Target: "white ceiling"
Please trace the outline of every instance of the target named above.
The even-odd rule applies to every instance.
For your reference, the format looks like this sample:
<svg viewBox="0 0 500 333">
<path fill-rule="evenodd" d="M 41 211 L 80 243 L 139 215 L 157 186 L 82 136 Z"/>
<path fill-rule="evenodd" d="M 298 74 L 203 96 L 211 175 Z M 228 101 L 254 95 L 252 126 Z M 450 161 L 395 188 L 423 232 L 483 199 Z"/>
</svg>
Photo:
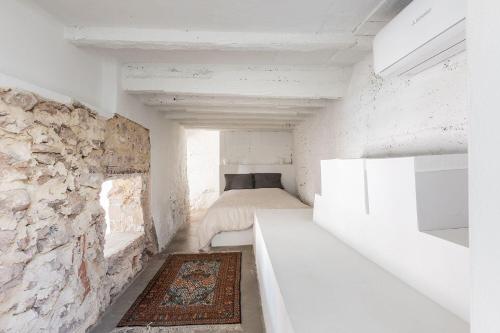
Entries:
<svg viewBox="0 0 500 333">
<path fill-rule="evenodd" d="M 165 112 L 169 120 L 179 116 L 179 121 L 190 127 L 228 128 L 232 127 L 289 128 L 302 119 L 321 108 L 307 106 L 306 99 L 329 98 L 328 93 L 314 94 L 315 86 L 321 89 L 325 82 L 337 91 L 330 98 L 338 98 L 342 87 L 346 86 L 345 71 L 341 67 L 349 66 L 361 60 L 370 52 L 372 39 L 378 30 L 412 0 L 209 0 L 22 0 L 32 2 L 51 14 L 67 27 L 65 34 L 67 40 L 81 47 L 92 48 L 105 55 L 115 57 L 125 68 L 131 62 L 135 68 L 148 68 L 148 77 L 140 77 L 139 87 L 148 87 L 143 90 L 135 88 L 133 92 L 146 101 L 153 91 L 155 96 L 196 98 L 196 86 L 210 82 L 194 105 L 184 105 L 182 110 L 160 108 L 161 105 L 149 105 Z M 298 96 L 296 104 L 302 105 L 294 114 L 275 116 L 282 109 L 279 101 L 294 100 L 294 92 Z M 151 68 L 180 70 L 187 74 L 173 76 L 171 72 L 151 73 Z M 263 97 L 268 101 L 269 116 L 259 104 Z M 260 69 L 245 67 L 252 65 L 269 66 Z M 337 73 L 335 78 L 325 77 L 325 73 Z M 203 100 L 209 100 L 211 104 L 204 108 Z M 245 95 L 245 105 L 237 105 Z M 183 88 L 181 93 L 175 88 L 181 84 Z M 253 99 L 258 109 L 250 107 Z M 215 87 L 211 95 L 211 83 Z M 285 66 L 296 66 L 292 70 Z M 256 93 L 246 93 L 247 89 Z M 228 71 L 223 65 L 231 67 Z M 280 95 L 272 96 L 279 91 Z"/>
<path fill-rule="evenodd" d="M 373 9 L 381 1 L 377 0 L 316 0 L 310 1 L 296 0 L 140 0 L 33 0 L 48 11 L 55 15 L 68 25 L 156 28 L 182 30 L 236 31 L 247 32 L 285 32 L 318 33 L 346 31 L 352 31 Z"/>
</svg>

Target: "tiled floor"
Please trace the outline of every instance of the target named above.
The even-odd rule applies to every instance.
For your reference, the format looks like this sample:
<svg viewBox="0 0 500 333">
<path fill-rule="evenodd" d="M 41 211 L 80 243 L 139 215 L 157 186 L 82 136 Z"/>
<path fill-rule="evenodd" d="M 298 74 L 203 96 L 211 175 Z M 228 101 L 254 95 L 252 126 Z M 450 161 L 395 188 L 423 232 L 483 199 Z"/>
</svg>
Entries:
<svg viewBox="0 0 500 333">
<path fill-rule="evenodd" d="M 182 226 L 166 250 L 151 259 L 144 269 L 132 283 L 106 311 L 97 325 L 90 331 L 94 333 L 112 332 L 121 318 L 135 300 L 140 294 L 161 266 L 169 253 L 180 252 L 197 252 L 197 245 L 196 230 L 199 219 L 194 220 Z M 217 248 L 216 251 L 242 251 L 242 269 L 241 292 L 242 322 L 242 332 L 249 333 L 261 333 L 265 332 L 263 323 L 254 256 L 252 246 L 243 246 L 241 247 Z M 132 332 L 153 332 L 145 328 L 134 328 Z M 193 328 L 192 332 L 216 332 L 209 330 L 197 330 Z M 154 332 L 162 332 L 162 328 L 155 328 Z M 126 330 L 120 330 L 120 332 L 126 332 Z"/>
</svg>

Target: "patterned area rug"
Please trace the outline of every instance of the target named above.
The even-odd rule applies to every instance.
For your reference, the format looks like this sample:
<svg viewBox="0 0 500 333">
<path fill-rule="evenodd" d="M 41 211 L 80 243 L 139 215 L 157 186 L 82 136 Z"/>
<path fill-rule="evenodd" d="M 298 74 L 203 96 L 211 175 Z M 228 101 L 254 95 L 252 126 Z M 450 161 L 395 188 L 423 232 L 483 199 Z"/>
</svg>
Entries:
<svg viewBox="0 0 500 333">
<path fill-rule="evenodd" d="M 120 321 L 118 326 L 174 326 L 197 325 L 218 325 L 237 324 L 241 323 L 240 296 L 241 252 L 223 252 L 221 253 L 178 254 L 170 255 L 164 264 L 142 293 Z"/>
</svg>

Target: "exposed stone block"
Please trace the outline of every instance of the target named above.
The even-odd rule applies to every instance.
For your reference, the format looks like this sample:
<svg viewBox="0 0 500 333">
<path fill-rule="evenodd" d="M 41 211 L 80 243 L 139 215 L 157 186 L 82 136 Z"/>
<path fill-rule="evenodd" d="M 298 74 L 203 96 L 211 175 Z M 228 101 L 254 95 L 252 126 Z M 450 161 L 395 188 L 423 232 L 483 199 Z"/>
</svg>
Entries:
<svg viewBox="0 0 500 333">
<path fill-rule="evenodd" d="M 35 122 L 44 125 L 48 127 L 59 127 L 63 124 L 67 124 L 70 122 L 71 114 L 71 109 L 64 105 L 56 102 L 48 101 L 42 101 L 36 105 L 33 109 L 34 118 Z"/>
<path fill-rule="evenodd" d="M 57 160 L 57 154 L 53 153 L 33 153 L 33 157 L 38 163 L 50 165 L 54 165 Z"/>
<path fill-rule="evenodd" d="M 15 106 L 6 104 L 6 103 L 0 100 L 0 128 L 6 131 L 15 133 L 19 133 L 33 124 L 33 114 L 30 112 L 25 112 L 22 107 Z"/>
<path fill-rule="evenodd" d="M 6 265 L 0 265 L 0 294 L 6 290 L 2 290 L 2 288 L 5 288 L 7 284 L 8 283 L 20 277 L 23 271 L 24 267 L 24 265 L 20 263 L 16 264 Z"/>
<path fill-rule="evenodd" d="M 9 189 L 13 189 L 22 186 L 19 183 L 27 180 L 29 175 L 29 169 L 25 167 L 12 167 L 6 166 L 0 170 L 0 191 L 4 191 Z M 1 186 L 10 184 L 13 186 Z"/>
<path fill-rule="evenodd" d="M 33 108 L 38 102 L 38 98 L 33 94 L 25 91 L 13 90 L 8 90 L 4 92 L 0 92 L 1 99 L 7 104 L 15 107 L 19 107 L 25 111 L 29 111 L 33 109 Z"/>
<path fill-rule="evenodd" d="M 23 189 L 19 189 L 17 190 L 13 190 L 2 192 L 0 192 L 0 212 L 7 213 L 9 212 L 14 213 L 20 211 L 26 210 L 29 206 L 31 202 L 30 197 L 27 191 Z"/>
<path fill-rule="evenodd" d="M 0 136 L 0 163 L 10 165 L 30 160 L 31 156 L 31 142 L 27 141 L 25 137 L 14 138 L 7 136 Z"/>
</svg>

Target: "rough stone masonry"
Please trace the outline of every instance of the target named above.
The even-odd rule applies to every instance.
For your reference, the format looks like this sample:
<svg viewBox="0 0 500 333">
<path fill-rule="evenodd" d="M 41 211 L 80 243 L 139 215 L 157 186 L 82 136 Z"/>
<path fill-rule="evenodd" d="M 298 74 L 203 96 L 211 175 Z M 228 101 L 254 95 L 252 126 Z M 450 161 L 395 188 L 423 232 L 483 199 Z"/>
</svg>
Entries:
<svg viewBox="0 0 500 333">
<path fill-rule="evenodd" d="M 120 115 L 116 115 L 106 121 L 103 162 L 106 167 L 106 177 L 111 179 L 122 180 L 140 178 L 141 182 L 140 186 L 141 190 L 140 195 L 139 202 L 144 207 L 150 208 L 151 177 L 150 176 L 151 149 L 149 131 L 140 125 Z M 143 225 L 146 243 L 145 245 L 148 255 L 155 254 L 158 250 L 156 232 L 151 214 L 150 209 L 143 209 L 142 212 Z M 127 205 L 122 205 L 123 210 L 123 214 L 127 214 Z"/>
<path fill-rule="evenodd" d="M 83 332 L 95 322 L 99 315 L 110 302 L 110 291 L 117 282 L 107 276 L 107 271 L 113 271 L 103 256 L 105 226 L 103 209 L 99 206 L 99 192 L 107 170 L 103 162 L 106 121 L 87 108 L 79 104 L 66 105 L 43 99 L 30 93 L 7 89 L 0 89 L 0 332 Z M 138 270 L 139 263 L 130 269 L 133 276 Z M 124 274 L 124 279 L 129 279 L 131 274 Z"/>
</svg>

